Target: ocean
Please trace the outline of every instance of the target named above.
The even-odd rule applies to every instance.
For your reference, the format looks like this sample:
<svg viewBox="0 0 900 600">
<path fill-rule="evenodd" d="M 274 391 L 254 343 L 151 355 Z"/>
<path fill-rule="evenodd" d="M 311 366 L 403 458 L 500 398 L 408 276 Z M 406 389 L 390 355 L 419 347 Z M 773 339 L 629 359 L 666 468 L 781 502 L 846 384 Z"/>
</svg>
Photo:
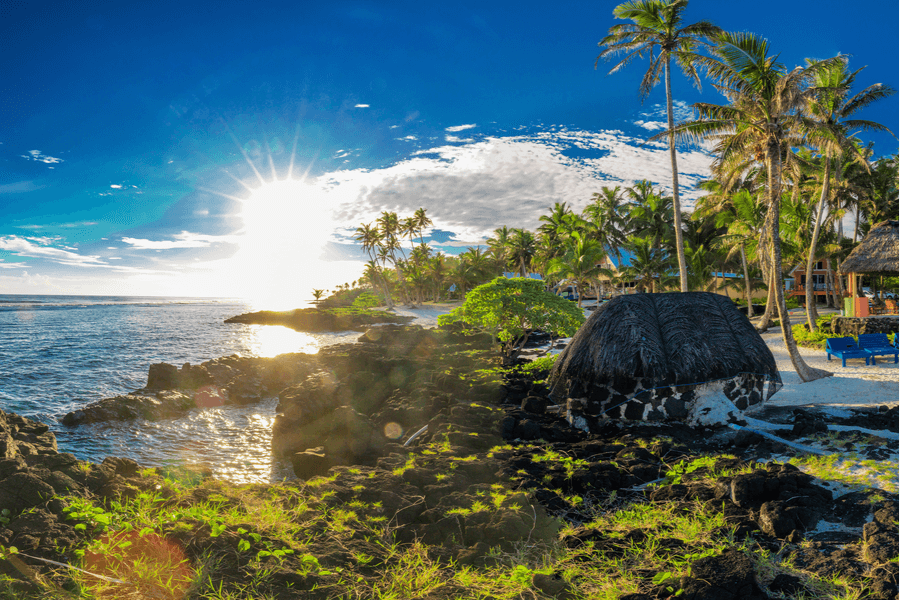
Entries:
<svg viewBox="0 0 900 600">
<path fill-rule="evenodd" d="M 287 352 L 317 352 L 321 346 L 357 340 L 358 332 L 307 334 L 276 326 L 224 324 L 225 318 L 263 308 L 242 300 L 228 299 L 101 296 L 0 295 L 0 408 L 46 423 L 56 435 L 60 452 L 72 452 L 79 459 L 99 462 L 108 456 L 130 457 L 143 465 L 174 468 L 189 466 L 209 468 L 216 477 L 239 483 L 279 481 L 291 475 L 290 466 L 274 460 L 270 453 L 271 431 L 277 400 L 271 399 L 254 406 L 195 410 L 182 418 L 160 421 L 113 422 L 68 428 L 59 422 L 66 413 L 99 399 L 123 394 L 145 386 L 149 364 L 164 362 L 179 366 L 234 354 L 245 356 L 273 356 Z"/>
</svg>

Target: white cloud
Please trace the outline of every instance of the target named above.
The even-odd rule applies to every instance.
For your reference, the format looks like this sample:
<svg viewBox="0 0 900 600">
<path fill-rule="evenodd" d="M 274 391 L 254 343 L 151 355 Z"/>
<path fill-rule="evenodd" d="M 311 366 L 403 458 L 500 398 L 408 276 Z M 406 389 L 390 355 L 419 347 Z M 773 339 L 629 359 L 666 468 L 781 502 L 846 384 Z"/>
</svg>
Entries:
<svg viewBox="0 0 900 600">
<path fill-rule="evenodd" d="M 447 135 L 445 137 L 445 141 L 453 143 L 471 143 L 475 141 L 473 138 L 461 138 L 457 136 Z"/>
<path fill-rule="evenodd" d="M 485 245 L 488 241 L 484 238 L 474 241 L 466 241 L 456 240 L 439 243 L 437 242 L 429 242 L 433 245 L 439 247 L 460 247 L 465 248 L 477 246 L 481 245 Z"/>
<path fill-rule="evenodd" d="M 673 103 L 673 118 L 675 123 L 686 121 L 694 118 L 694 111 L 690 104 L 683 101 L 674 100 Z M 652 117 L 665 119 L 667 124 L 667 110 L 665 104 L 652 104 L 648 112 L 639 113 L 643 117 Z"/>
<path fill-rule="evenodd" d="M 45 163 L 50 164 L 60 163 L 64 161 L 62 159 L 42 154 L 40 150 L 30 150 L 28 155 L 22 155 L 21 154 L 22 158 Z"/>
<path fill-rule="evenodd" d="M 449 132 L 457 132 L 477 127 L 477 124 L 465 124 L 461 125 L 448 127 L 445 130 Z"/>
<path fill-rule="evenodd" d="M 174 236 L 175 240 L 152 241 L 154 240 L 125 237 L 121 238 L 123 242 L 131 245 L 133 249 L 142 250 L 160 250 L 194 248 L 203 248 L 208 247 L 215 243 L 235 243 L 240 239 L 235 236 L 213 236 L 182 231 L 182 232 Z"/>
<path fill-rule="evenodd" d="M 663 130 L 667 128 L 666 122 L 658 121 L 650 121 L 636 120 L 634 124 L 650 131 Z"/>
<path fill-rule="evenodd" d="M 23 263 L 10 263 L 6 262 L 2 259 L 0 259 L 0 269 L 11 269 L 24 268 L 26 265 Z"/>
<path fill-rule="evenodd" d="M 419 139 L 414 135 L 409 135 L 402 138 L 396 138 L 397 140 L 404 141 L 416 141 Z"/>
<path fill-rule="evenodd" d="M 122 185 L 118 184 L 112 184 L 111 183 L 110 188 L 117 189 L 122 189 L 123 187 Z"/>
<path fill-rule="evenodd" d="M 368 104 L 357 104 L 356 103 L 355 108 L 368 108 L 371 106 Z"/>
<path fill-rule="evenodd" d="M 566 202 L 579 212 L 603 185 L 629 185 L 646 178 L 668 193 L 671 186 L 670 164 L 665 142 L 646 142 L 618 131 L 595 132 L 554 128 L 506 137 L 491 137 L 478 141 L 419 150 L 410 158 L 383 169 L 338 171 L 321 176 L 317 181 L 330 205 L 336 206 L 335 217 L 338 222 L 353 223 L 373 221 L 384 209 L 409 215 L 419 207 L 426 208 L 436 227 L 453 233 L 456 240 L 478 239 L 489 235 L 499 226 L 537 228 L 540 216 L 556 202 Z M 679 151 L 679 167 L 684 207 L 689 210 L 700 193 L 692 188 L 700 180 L 708 177 L 712 158 L 701 151 Z M 582 149 L 586 157 L 599 154 L 600 158 L 576 158 Z"/>
<path fill-rule="evenodd" d="M 74 252 L 46 245 L 51 242 L 35 241 L 36 240 L 52 240 L 52 238 L 25 238 L 17 236 L 5 236 L 0 238 L 0 250 L 5 250 L 18 256 L 25 257 L 46 259 L 63 265 L 84 267 L 89 266 L 105 266 L 99 256 L 84 256 Z"/>
</svg>

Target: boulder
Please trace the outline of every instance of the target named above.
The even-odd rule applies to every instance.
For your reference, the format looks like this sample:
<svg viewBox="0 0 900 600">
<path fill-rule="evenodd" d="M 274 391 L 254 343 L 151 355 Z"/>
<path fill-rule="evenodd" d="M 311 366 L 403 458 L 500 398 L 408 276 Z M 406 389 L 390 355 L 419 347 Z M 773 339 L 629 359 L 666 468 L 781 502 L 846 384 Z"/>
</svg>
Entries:
<svg viewBox="0 0 900 600">
<path fill-rule="evenodd" d="M 165 363 L 151 364 L 148 370 L 148 380 L 146 388 L 150 390 L 169 389 L 174 389 L 178 387 L 178 368 L 173 365 Z"/>
</svg>

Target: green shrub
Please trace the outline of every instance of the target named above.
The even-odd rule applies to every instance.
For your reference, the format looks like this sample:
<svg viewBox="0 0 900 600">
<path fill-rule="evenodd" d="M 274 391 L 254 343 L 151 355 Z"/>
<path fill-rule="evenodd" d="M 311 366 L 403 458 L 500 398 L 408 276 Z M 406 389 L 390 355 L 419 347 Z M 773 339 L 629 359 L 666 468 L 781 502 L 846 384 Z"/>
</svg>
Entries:
<svg viewBox="0 0 900 600">
<path fill-rule="evenodd" d="M 345 289 L 337 291 L 319 303 L 319 308 L 336 308 L 349 307 L 353 306 L 357 298 L 366 291 L 361 288 L 353 288 L 351 289 Z"/>
<path fill-rule="evenodd" d="M 351 307 L 359 309 L 367 309 L 382 305 L 382 302 L 377 296 L 370 291 L 364 291 L 356 297 L 352 302 Z"/>
<path fill-rule="evenodd" d="M 467 294 L 463 305 L 447 314 L 438 317 L 439 327 L 461 327 L 465 333 L 489 333 L 502 344 L 502 351 L 507 360 L 514 360 L 523 349 L 529 330 L 540 330 L 555 336 L 564 337 L 573 335 L 584 321 L 583 311 L 570 302 L 544 290 L 542 282 L 532 279 L 499 277 L 488 283 L 476 287 Z"/>
<path fill-rule="evenodd" d="M 806 323 L 799 323 L 792 326 L 793 335 L 798 344 L 802 346 L 825 349 L 825 339 L 835 337 L 844 337 L 832 332 L 831 327 L 832 315 L 823 315 L 818 318 L 816 322 L 817 328 L 815 332 L 810 332 Z"/>
</svg>

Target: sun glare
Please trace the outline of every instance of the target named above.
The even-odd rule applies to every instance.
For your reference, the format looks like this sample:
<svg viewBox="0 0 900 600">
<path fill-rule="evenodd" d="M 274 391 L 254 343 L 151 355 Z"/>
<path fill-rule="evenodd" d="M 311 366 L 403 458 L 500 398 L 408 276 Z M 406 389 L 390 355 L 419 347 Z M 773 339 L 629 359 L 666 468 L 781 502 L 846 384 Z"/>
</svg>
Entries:
<svg viewBox="0 0 900 600">
<path fill-rule="evenodd" d="M 241 216 L 244 226 L 239 252 L 235 256 L 237 268 L 233 276 L 240 279 L 239 286 L 247 298 L 270 309 L 294 307 L 311 296 L 312 288 L 324 288 L 339 283 L 334 276 L 335 267 L 319 259 L 337 225 L 332 218 L 332 208 L 324 193 L 318 188 L 303 181 L 288 179 L 267 183 L 256 189 L 244 200 Z"/>
</svg>

